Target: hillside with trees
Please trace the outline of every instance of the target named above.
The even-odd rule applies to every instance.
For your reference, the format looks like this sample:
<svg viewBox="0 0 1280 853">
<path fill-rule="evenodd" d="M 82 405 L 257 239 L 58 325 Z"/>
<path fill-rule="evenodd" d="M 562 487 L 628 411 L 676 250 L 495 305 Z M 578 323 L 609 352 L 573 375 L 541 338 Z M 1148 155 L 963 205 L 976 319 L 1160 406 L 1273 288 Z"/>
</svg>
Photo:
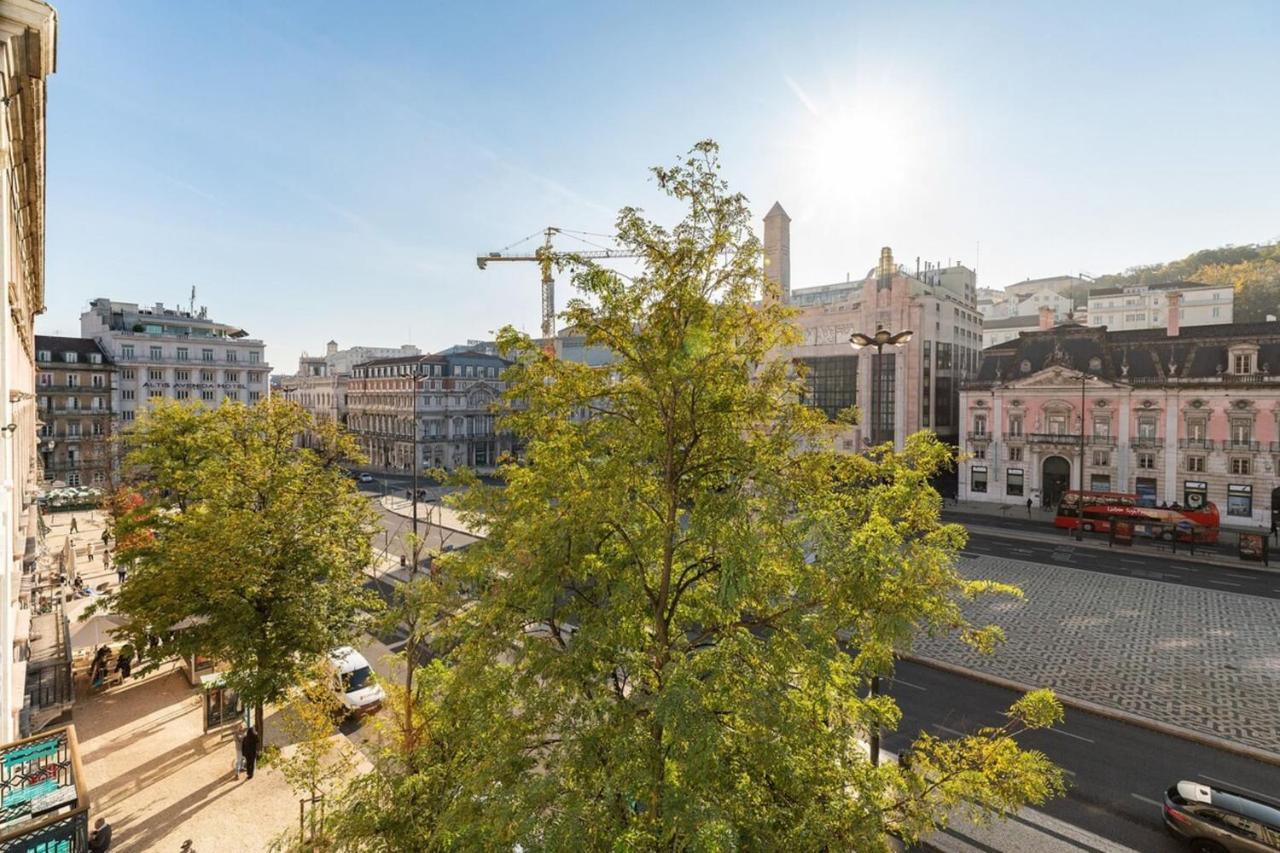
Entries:
<svg viewBox="0 0 1280 853">
<path fill-rule="evenodd" d="M 1268 314 L 1280 316 L 1280 241 L 1272 243 L 1222 247 L 1194 252 L 1182 259 L 1165 263 L 1132 267 L 1123 273 L 1101 276 L 1096 281 L 1096 287 L 1120 287 L 1133 284 L 1159 283 L 1184 280 L 1220 285 L 1231 284 L 1235 291 L 1235 321 L 1240 322 L 1262 322 Z"/>
</svg>

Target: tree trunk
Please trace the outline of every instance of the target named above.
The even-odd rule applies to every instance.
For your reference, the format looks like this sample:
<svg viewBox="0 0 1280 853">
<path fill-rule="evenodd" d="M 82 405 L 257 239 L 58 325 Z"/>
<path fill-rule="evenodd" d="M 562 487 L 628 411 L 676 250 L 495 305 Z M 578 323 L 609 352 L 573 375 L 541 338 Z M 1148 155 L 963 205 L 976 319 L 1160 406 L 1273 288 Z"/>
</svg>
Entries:
<svg viewBox="0 0 1280 853">
<path fill-rule="evenodd" d="M 264 711 L 264 703 L 260 701 L 255 704 L 254 711 L 254 727 L 258 734 L 260 745 L 263 739 Z"/>
</svg>

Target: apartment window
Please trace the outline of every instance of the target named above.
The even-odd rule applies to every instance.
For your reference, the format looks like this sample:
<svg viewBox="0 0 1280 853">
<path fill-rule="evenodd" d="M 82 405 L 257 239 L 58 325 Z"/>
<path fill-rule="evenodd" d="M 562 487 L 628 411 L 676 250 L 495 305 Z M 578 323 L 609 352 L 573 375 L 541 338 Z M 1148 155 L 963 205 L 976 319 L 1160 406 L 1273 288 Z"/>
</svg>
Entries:
<svg viewBox="0 0 1280 853">
<path fill-rule="evenodd" d="M 215 382 L 215 375 L 214 371 L 206 370 L 202 370 L 200 374 L 201 380 L 203 382 Z"/>
<path fill-rule="evenodd" d="M 104 435 L 104 425 L 100 420 L 93 422 L 91 430 L 93 435 L 95 437 Z"/>
<path fill-rule="evenodd" d="M 255 403 L 261 400 L 261 392 L 257 391 L 249 391 L 248 394 L 248 401 L 251 403 Z"/>
<path fill-rule="evenodd" d="M 261 384 L 263 374 L 259 371 L 250 371 L 247 375 L 248 381 L 252 384 Z"/>
<path fill-rule="evenodd" d="M 131 380 L 135 379 L 136 375 L 135 369 L 131 368 L 122 368 L 120 372 L 121 379 L 127 380 Z"/>
<path fill-rule="evenodd" d="M 1249 475 L 1251 472 L 1251 460 L 1246 457 L 1235 457 L 1230 460 L 1230 473 L 1234 475 Z"/>
<path fill-rule="evenodd" d="M 91 408 L 96 411 L 100 411 L 104 409 L 104 403 L 102 397 L 92 397 L 92 403 Z"/>
<path fill-rule="evenodd" d="M 923 356 L 922 379 L 922 424 L 930 427 L 932 387 L 931 381 L 932 365 L 932 358 L 931 341 L 925 340 L 922 346 Z"/>
<path fill-rule="evenodd" d="M 190 370 L 179 369 L 175 371 L 175 381 L 180 381 L 184 382 L 190 380 Z"/>
<path fill-rule="evenodd" d="M 239 371 L 226 371 L 224 374 L 226 382 L 239 382 Z"/>
<path fill-rule="evenodd" d="M 134 418 L 134 412 L 131 410 L 126 410 L 121 413 L 121 421 L 132 421 Z"/>
<path fill-rule="evenodd" d="M 214 400 L 214 392 L 210 390 L 201 390 L 201 400 L 204 401 L 209 402 Z"/>
<path fill-rule="evenodd" d="M 63 353 L 64 361 L 68 363 L 76 363 L 78 360 L 78 353 L 71 351 Z"/>
<path fill-rule="evenodd" d="M 134 346 L 126 344 L 121 346 L 121 357 L 125 359 L 133 359 L 135 356 Z"/>
<path fill-rule="evenodd" d="M 1060 413 L 1051 413 L 1046 416 L 1046 421 L 1049 433 L 1053 435 L 1065 435 L 1067 432 L 1067 415 Z"/>
<path fill-rule="evenodd" d="M 987 493 L 987 470 L 986 466 L 971 466 L 971 492 L 980 493 Z"/>
<path fill-rule="evenodd" d="M 975 414 L 973 421 L 973 431 L 976 436 L 985 436 L 987 432 L 987 416 L 984 414 Z"/>
<path fill-rule="evenodd" d="M 1142 440 L 1154 441 L 1156 439 L 1157 423 L 1155 417 L 1140 417 L 1138 421 L 1138 438 Z"/>
<path fill-rule="evenodd" d="M 121 393 L 121 400 L 135 400 L 135 391 L 132 389 L 122 389 L 120 393 Z"/>
<path fill-rule="evenodd" d="M 188 400 L 190 397 L 190 390 L 180 389 L 175 391 L 175 399 L 180 400 Z"/>
<path fill-rule="evenodd" d="M 1023 435 L 1023 415 L 1011 415 L 1009 421 L 1009 432 L 1010 436 L 1019 437 Z"/>
<path fill-rule="evenodd" d="M 67 436 L 70 438 L 79 438 L 81 434 L 81 427 L 80 423 L 73 422 L 67 424 Z"/>
<path fill-rule="evenodd" d="M 1109 452 L 1104 450 L 1094 450 L 1092 456 L 1092 463 L 1094 466 L 1103 467 L 1109 466 Z"/>
<path fill-rule="evenodd" d="M 189 361 L 189 348 L 185 347 L 178 347 L 176 350 L 176 357 L 178 361 Z"/>
<path fill-rule="evenodd" d="M 259 351 L 250 351 L 248 355 L 248 359 L 250 364 L 256 364 L 260 363 L 261 355 Z"/>
<path fill-rule="evenodd" d="M 91 377 L 91 383 L 92 387 L 100 389 L 104 387 L 104 378 L 100 375 L 96 375 L 96 374 Z"/>
<path fill-rule="evenodd" d="M 1143 469 L 1155 469 L 1156 465 L 1155 460 L 1155 455 L 1150 453 L 1138 453 L 1138 468 Z"/>
<path fill-rule="evenodd" d="M 872 363 L 872 396 L 871 405 L 874 417 L 871 423 L 871 440 L 877 444 L 894 440 L 895 434 L 895 387 L 896 355 L 892 353 L 883 353 L 876 356 Z"/>
<path fill-rule="evenodd" d="M 1020 462 L 1024 459 L 1022 447 L 1009 447 L 1008 452 L 1008 457 L 1009 461 L 1013 461 Z"/>
<path fill-rule="evenodd" d="M 858 355 L 840 355 L 800 360 L 806 368 L 804 379 L 805 385 L 805 404 L 824 412 L 829 419 L 835 420 L 840 411 L 855 405 Z"/>
<path fill-rule="evenodd" d="M 46 350 L 40 350 L 37 354 L 37 361 L 47 362 L 52 360 L 51 352 Z"/>
<path fill-rule="evenodd" d="M 1198 455 L 1191 455 L 1186 457 L 1186 469 L 1190 472 L 1205 472 L 1205 457 Z"/>
<path fill-rule="evenodd" d="M 149 349 L 150 360 L 161 360 L 163 357 L 162 347 L 158 346 L 150 346 Z"/>
<path fill-rule="evenodd" d="M 239 401 L 239 395 L 237 391 L 227 391 L 224 395 L 224 399 L 235 401 Z"/>
<path fill-rule="evenodd" d="M 148 381 L 162 381 L 164 378 L 163 370 L 155 369 L 149 369 L 147 372 Z"/>
<path fill-rule="evenodd" d="M 1211 309 L 1212 317 L 1216 318 L 1220 317 L 1220 308 L 1216 306 Z"/>
<path fill-rule="evenodd" d="M 1105 438 L 1109 438 L 1109 431 L 1110 421 L 1109 417 L 1095 417 L 1093 421 L 1093 435 L 1096 437 Z"/>
<path fill-rule="evenodd" d="M 1188 440 L 1195 442 L 1203 442 L 1206 436 L 1207 422 L 1201 419 L 1188 420 L 1187 424 Z"/>
<path fill-rule="evenodd" d="M 1106 492 L 1111 490 L 1111 482 L 1110 475 L 1096 474 L 1092 474 L 1090 478 L 1090 489 L 1093 491 L 1101 491 Z"/>
<path fill-rule="evenodd" d="M 1230 427 L 1230 437 L 1232 446 L 1248 446 L 1252 440 L 1252 422 L 1245 420 L 1232 420 Z"/>
<path fill-rule="evenodd" d="M 213 362 L 214 358 L 214 351 L 211 349 L 202 349 L 202 361 L 207 362 Z"/>
<path fill-rule="evenodd" d="M 1238 375 L 1246 375 L 1252 373 L 1253 353 L 1240 353 L 1233 356 L 1233 372 Z M 1217 316 L 1215 308 L 1215 316 Z"/>
<path fill-rule="evenodd" d="M 79 386 L 79 375 L 75 374 L 67 374 L 66 379 L 67 387 L 74 388 Z"/>
<path fill-rule="evenodd" d="M 1252 517 L 1252 489 L 1251 485 L 1231 484 L 1228 488 L 1228 501 L 1227 512 L 1228 516 L 1245 517 Z"/>
<path fill-rule="evenodd" d="M 81 480 L 80 473 L 76 471 L 72 471 L 67 474 L 67 485 L 74 487 L 79 487 L 81 484 Z M 68 464 L 74 466 L 77 461 L 74 456 L 68 456 Z"/>
<path fill-rule="evenodd" d="M 237 350 L 228 349 L 226 352 L 226 361 L 233 363 L 237 361 Z"/>
<path fill-rule="evenodd" d="M 1022 496 L 1024 493 L 1024 474 L 1023 469 L 1017 468 L 1009 468 L 1006 472 L 1006 489 L 1007 495 L 1014 496 Z"/>
</svg>

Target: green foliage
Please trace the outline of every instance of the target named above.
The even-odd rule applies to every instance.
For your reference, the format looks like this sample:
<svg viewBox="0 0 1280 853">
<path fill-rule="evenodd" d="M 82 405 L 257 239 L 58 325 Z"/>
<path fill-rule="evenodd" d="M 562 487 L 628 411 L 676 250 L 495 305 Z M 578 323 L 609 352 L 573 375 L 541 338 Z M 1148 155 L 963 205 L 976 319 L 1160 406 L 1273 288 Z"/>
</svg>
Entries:
<svg viewBox="0 0 1280 853">
<path fill-rule="evenodd" d="M 251 407 L 228 403 L 215 409 L 172 403 L 155 408 L 128 432 L 126 465 L 142 500 L 117 499 L 114 532 L 119 545 L 115 558 L 133 564 L 127 583 L 104 603 L 128 619 L 124 630 L 138 649 L 148 649 L 147 636 L 176 630 L 165 653 L 200 654 L 230 665 L 227 681 L 249 702 L 271 702 L 300 681 L 317 658 L 352 638 L 376 599 L 362 591 L 363 567 L 369 563 L 373 512 L 335 462 L 358 455 L 353 441 L 330 424 L 315 424 L 298 405 L 274 399 Z M 319 435 L 320 450 L 300 448 L 297 439 L 307 429 Z"/>
<path fill-rule="evenodd" d="M 1261 322 L 1268 314 L 1280 316 L 1280 243 L 1223 247 L 1195 252 L 1180 260 L 1131 268 L 1124 273 L 1100 276 L 1095 283 L 1100 287 L 1121 287 L 1126 285 L 1160 283 L 1185 280 L 1217 285 L 1231 285 L 1235 290 L 1234 316 L 1235 322 Z"/>
<path fill-rule="evenodd" d="M 354 849 L 617 850 L 884 850 L 888 830 L 914 835 L 942 822 L 968 784 L 979 810 L 1004 812 L 1061 790 L 1060 775 L 1042 756 L 1017 748 L 1016 733 L 1050 718 L 1040 694 L 1015 707 L 1010 725 L 951 742 L 922 737 L 920 771 L 871 766 L 862 743 L 873 725 L 895 726 L 901 716 L 892 697 L 865 698 L 871 675 L 885 674 L 918 631 L 955 632 L 989 648 L 999 632 L 967 623 L 958 602 L 967 596 L 1018 591 L 963 578 L 953 565 L 965 531 L 939 522 L 940 499 L 928 479 L 949 461 L 948 450 L 929 434 L 913 435 L 900 453 L 885 445 L 863 456 L 835 453 L 826 416 L 805 406 L 786 349 L 798 341 L 791 308 L 759 297 L 765 286 L 748 204 L 721 181 L 714 143 L 701 143 L 681 164 L 655 170 L 658 185 L 688 209 L 683 221 L 668 230 L 631 207 L 618 215 L 618 242 L 643 258 L 643 272 L 631 279 L 569 259 L 579 296 L 564 317 L 592 345 L 609 346 L 618 356 L 605 370 L 553 359 L 509 327 L 499 341 L 518 361 L 508 373 L 504 424 L 526 444 L 524 462 L 504 467 L 502 490 L 473 483 L 453 501 L 468 520 L 487 527 L 487 539 L 442 559 L 443 585 L 482 591 L 476 601 L 451 609 L 435 630 L 450 652 L 418 699 L 434 751 L 384 764 L 343 811 Z"/>
</svg>

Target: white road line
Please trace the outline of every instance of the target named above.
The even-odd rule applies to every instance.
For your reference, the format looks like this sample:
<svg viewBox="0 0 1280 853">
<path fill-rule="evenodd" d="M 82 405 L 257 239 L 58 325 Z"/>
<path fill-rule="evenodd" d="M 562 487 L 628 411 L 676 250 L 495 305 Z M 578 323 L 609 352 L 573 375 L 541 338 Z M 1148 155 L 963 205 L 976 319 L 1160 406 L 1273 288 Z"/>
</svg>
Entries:
<svg viewBox="0 0 1280 853">
<path fill-rule="evenodd" d="M 1225 581 L 1214 578 L 1210 578 L 1207 582 L 1217 585 L 1222 585 L 1234 587 L 1238 587 L 1242 586 L 1242 584 Z"/>
<path fill-rule="evenodd" d="M 931 726 L 939 730 L 955 736 L 962 737 L 967 736 L 967 733 L 955 729 L 938 723 L 935 723 Z"/>
<path fill-rule="evenodd" d="M 1097 742 L 1092 739 L 1060 729 L 1054 728 L 1047 728 L 1046 730 L 1053 733 L 1070 737 L 1093 744 Z"/>
<path fill-rule="evenodd" d="M 1267 794 L 1207 775 L 1203 774 L 1198 774 L 1200 777 L 1219 784 L 1231 790 L 1255 795 L 1269 801 L 1275 794 Z"/>
<path fill-rule="evenodd" d="M 927 691 L 927 688 L 904 680 L 895 676 L 891 679 L 893 684 L 899 684 L 922 691 Z"/>
<path fill-rule="evenodd" d="M 1163 809 L 1162 803 L 1157 802 L 1147 797 L 1135 793 L 1131 793 L 1130 796 L 1137 800 Z"/>
</svg>

